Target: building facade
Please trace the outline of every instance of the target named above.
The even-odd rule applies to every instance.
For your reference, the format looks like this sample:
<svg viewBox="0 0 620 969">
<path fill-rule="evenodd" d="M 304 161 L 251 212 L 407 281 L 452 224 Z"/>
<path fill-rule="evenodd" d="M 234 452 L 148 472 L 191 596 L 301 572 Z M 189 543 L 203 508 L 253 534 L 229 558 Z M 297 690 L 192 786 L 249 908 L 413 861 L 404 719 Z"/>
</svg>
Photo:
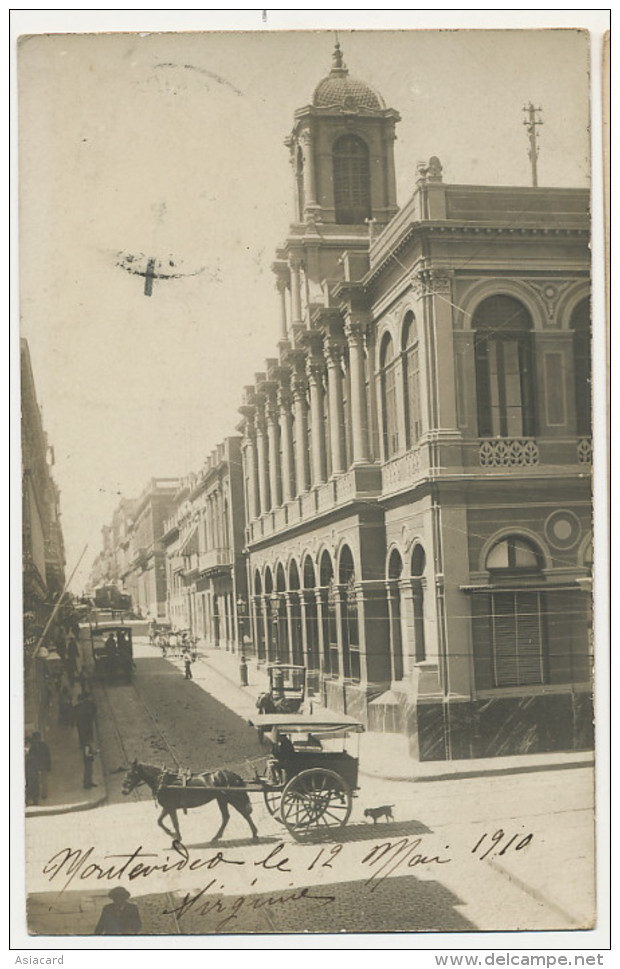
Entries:
<svg viewBox="0 0 620 969">
<path fill-rule="evenodd" d="M 54 461 L 53 449 L 49 444 L 43 425 L 40 407 L 38 403 L 28 344 L 24 338 L 20 340 L 21 370 L 21 435 L 22 457 L 22 545 L 24 610 L 40 622 L 48 610 L 49 603 L 62 592 L 65 582 L 65 550 L 60 519 L 59 492 L 51 471 Z"/>
<path fill-rule="evenodd" d="M 124 505 L 117 510 L 125 527 L 119 535 L 116 557 L 118 561 L 118 573 L 124 591 L 130 594 L 134 612 L 146 618 L 156 619 L 165 617 L 167 597 L 165 553 L 162 541 L 164 523 L 168 517 L 179 482 L 174 478 L 151 478 L 134 506 Z"/>
<path fill-rule="evenodd" d="M 166 524 L 162 540 L 166 553 L 167 585 L 168 590 L 167 613 L 169 621 L 178 628 L 189 629 L 196 638 L 215 648 L 235 649 L 243 640 L 244 634 L 248 630 L 246 574 L 243 552 L 244 528 L 243 480 L 241 467 L 240 438 L 229 436 L 208 457 L 201 471 L 183 480 L 175 496 L 173 511 Z"/>
<path fill-rule="evenodd" d="M 257 659 L 303 662 L 311 672 L 311 685 L 330 707 L 358 716 L 372 728 L 407 733 L 412 754 L 422 759 L 449 759 L 591 746 L 592 740 L 591 659 L 591 594 L 590 277 L 588 192 L 581 190 L 445 184 L 439 159 L 418 165 L 415 193 L 399 210 L 396 201 L 393 146 L 398 115 L 367 85 L 350 77 L 337 44 L 331 73 L 317 85 L 311 104 L 298 110 L 288 142 L 297 216 L 273 264 L 279 296 L 278 350 L 243 393 L 241 420 L 248 584 L 253 644 Z"/>
<path fill-rule="evenodd" d="M 24 712 L 26 728 L 44 730 L 48 716 L 46 664 L 42 652 L 37 659 L 36 651 L 44 633 L 43 646 L 53 647 L 60 632 L 60 622 L 49 624 L 65 585 L 65 554 L 60 513 L 60 493 L 52 474 L 54 454 L 44 429 L 27 340 L 20 340 L 21 374 L 21 446 L 22 468 L 22 562 L 24 669 Z"/>
</svg>

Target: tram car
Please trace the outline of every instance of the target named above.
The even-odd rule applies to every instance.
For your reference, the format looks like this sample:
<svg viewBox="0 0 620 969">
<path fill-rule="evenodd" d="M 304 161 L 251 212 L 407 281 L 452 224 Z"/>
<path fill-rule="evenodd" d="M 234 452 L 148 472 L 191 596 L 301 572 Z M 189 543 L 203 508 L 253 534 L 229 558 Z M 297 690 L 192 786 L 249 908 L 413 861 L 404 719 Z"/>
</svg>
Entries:
<svg viewBox="0 0 620 969">
<path fill-rule="evenodd" d="M 99 679 L 109 682 L 121 680 L 127 683 L 131 681 L 135 667 L 133 655 L 132 628 L 123 624 L 103 624 L 90 627 L 92 657 L 95 676 Z"/>
</svg>

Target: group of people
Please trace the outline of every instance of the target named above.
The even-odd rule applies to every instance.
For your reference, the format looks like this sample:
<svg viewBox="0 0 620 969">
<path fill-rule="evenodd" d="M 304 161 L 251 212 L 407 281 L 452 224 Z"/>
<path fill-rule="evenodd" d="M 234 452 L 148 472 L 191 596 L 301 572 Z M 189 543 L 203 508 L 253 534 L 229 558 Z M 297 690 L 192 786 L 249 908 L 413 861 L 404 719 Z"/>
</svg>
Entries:
<svg viewBox="0 0 620 969">
<path fill-rule="evenodd" d="M 96 705 L 89 691 L 87 674 L 82 664 L 78 640 L 79 629 L 59 627 L 53 630 L 48 639 L 49 647 L 42 648 L 39 655 L 44 659 L 45 672 L 43 686 L 47 700 L 40 708 L 39 720 L 43 726 L 26 738 L 25 757 L 26 805 L 37 805 L 48 797 L 48 776 L 52 768 L 52 760 L 49 746 L 42 738 L 41 729 L 55 720 L 59 727 L 76 728 L 83 762 L 83 785 L 86 790 L 96 786 L 93 780 L 93 766 L 97 751 L 94 745 L 94 726 L 96 714 Z"/>
<path fill-rule="evenodd" d="M 163 659 L 167 659 L 169 649 L 176 655 L 181 657 L 184 664 L 185 679 L 193 679 L 192 670 L 192 664 L 197 660 L 197 640 L 189 635 L 188 631 L 178 632 L 174 630 L 166 632 L 159 630 L 154 619 L 149 626 L 149 637 L 151 644 L 161 649 Z"/>
<path fill-rule="evenodd" d="M 116 633 L 110 632 L 105 641 L 104 646 L 104 654 L 109 673 L 112 674 L 118 670 L 129 681 L 134 667 L 132 645 L 129 633 L 119 629 Z"/>
</svg>

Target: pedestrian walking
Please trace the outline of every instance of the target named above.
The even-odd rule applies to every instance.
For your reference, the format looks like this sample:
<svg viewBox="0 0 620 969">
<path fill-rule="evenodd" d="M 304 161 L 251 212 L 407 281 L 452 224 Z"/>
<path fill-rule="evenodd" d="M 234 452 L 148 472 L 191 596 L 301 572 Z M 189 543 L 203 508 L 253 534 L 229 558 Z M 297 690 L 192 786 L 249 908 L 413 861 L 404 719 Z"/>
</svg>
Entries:
<svg viewBox="0 0 620 969">
<path fill-rule="evenodd" d="M 79 694 L 77 703 L 74 712 L 74 718 L 78 733 L 80 748 L 93 740 L 93 731 L 96 712 L 96 706 L 90 694 L 88 692 Z"/>
<path fill-rule="evenodd" d="M 84 767 L 83 776 L 83 786 L 86 790 L 98 786 L 97 784 L 93 782 L 93 769 L 95 756 L 98 752 L 94 747 L 92 743 L 88 742 L 83 747 L 83 763 Z"/>
<path fill-rule="evenodd" d="M 185 670 L 185 679 L 193 679 L 192 670 L 191 671 L 192 659 L 190 654 L 188 651 L 183 654 Z"/>
<path fill-rule="evenodd" d="M 123 886 L 117 886 L 108 893 L 113 902 L 104 907 L 94 932 L 95 935 L 132 935 L 139 934 L 142 928 L 141 919 L 138 907 L 134 904 L 129 902 L 130 894 Z"/>
<path fill-rule="evenodd" d="M 37 786 L 40 799 L 45 800 L 48 792 L 47 779 L 47 775 L 51 768 L 51 755 L 48 745 L 42 740 L 40 732 L 36 731 L 31 736 L 30 741 L 29 754 L 32 770 L 37 772 L 38 776 L 38 782 Z"/>
</svg>

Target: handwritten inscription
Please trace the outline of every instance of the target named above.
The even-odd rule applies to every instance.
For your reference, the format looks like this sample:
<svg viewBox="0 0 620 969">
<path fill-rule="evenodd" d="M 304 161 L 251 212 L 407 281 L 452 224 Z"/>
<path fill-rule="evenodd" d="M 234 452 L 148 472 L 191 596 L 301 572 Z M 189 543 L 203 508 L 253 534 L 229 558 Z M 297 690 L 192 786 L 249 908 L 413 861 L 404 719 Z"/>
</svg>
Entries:
<svg viewBox="0 0 620 969">
<path fill-rule="evenodd" d="M 217 879 L 213 879 L 196 893 L 187 893 L 178 907 L 163 910 L 162 914 L 175 916 L 179 920 L 191 911 L 196 915 L 203 916 L 211 914 L 224 915 L 215 928 L 219 931 L 237 920 L 242 909 L 247 911 L 287 905 L 297 902 L 312 902 L 324 905 L 332 904 L 335 900 L 335 895 L 320 893 L 308 887 L 273 894 L 259 898 L 249 895 L 241 895 L 230 899 L 224 897 L 208 898 L 208 893 L 213 887 L 218 892 Z M 256 884 L 257 879 L 253 880 L 252 887 Z"/>
<path fill-rule="evenodd" d="M 275 895 L 273 905 L 306 901 L 328 904 L 333 900 L 332 896 L 315 892 L 309 888 L 292 889 L 295 882 L 301 884 L 309 871 L 315 873 L 312 877 L 334 876 L 321 870 L 330 869 L 336 876 L 339 869 L 347 879 L 364 879 L 365 886 L 373 893 L 390 876 L 397 871 L 401 874 L 414 868 L 443 866 L 452 863 L 454 854 L 449 845 L 434 847 L 429 839 L 418 836 L 400 838 L 374 843 L 370 849 L 359 844 L 332 844 L 311 852 L 307 846 L 291 845 L 280 842 L 268 848 L 249 849 L 249 855 L 232 855 L 219 850 L 205 856 L 193 853 L 180 841 L 173 842 L 172 850 L 163 856 L 147 852 L 142 845 L 127 854 L 97 855 L 95 845 L 84 848 L 66 847 L 55 853 L 43 866 L 42 874 L 62 892 L 78 883 L 129 883 L 172 873 L 218 870 L 215 878 L 206 880 L 202 888 L 186 895 L 174 913 L 179 917 L 191 910 L 207 913 L 214 910 L 215 901 L 208 897 L 217 881 L 217 891 L 225 890 L 224 872 L 244 868 L 253 888 L 267 872 L 278 881 L 287 879 L 287 892 Z M 532 842 L 534 835 L 508 832 L 499 829 L 492 834 L 485 832 L 472 847 L 465 846 L 466 857 L 483 861 L 492 851 L 501 856 L 509 851 L 520 852 Z M 234 902 L 238 907 L 235 911 L 216 907 L 226 922 L 234 921 L 238 910 L 251 904 L 249 896 L 239 896 Z M 229 898 L 225 905 L 230 907 L 233 903 Z"/>
<path fill-rule="evenodd" d="M 498 849 L 500 844 L 506 836 L 502 829 L 498 829 L 491 837 L 485 832 L 472 849 L 472 854 L 478 854 L 479 859 L 483 860 L 494 851 Z M 498 852 L 498 856 L 503 856 L 511 848 L 515 851 L 521 851 L 532 842 L 534 835 L 530 833 L 524 836 L 516 832 L 510 839 Z"/>
</svg>

